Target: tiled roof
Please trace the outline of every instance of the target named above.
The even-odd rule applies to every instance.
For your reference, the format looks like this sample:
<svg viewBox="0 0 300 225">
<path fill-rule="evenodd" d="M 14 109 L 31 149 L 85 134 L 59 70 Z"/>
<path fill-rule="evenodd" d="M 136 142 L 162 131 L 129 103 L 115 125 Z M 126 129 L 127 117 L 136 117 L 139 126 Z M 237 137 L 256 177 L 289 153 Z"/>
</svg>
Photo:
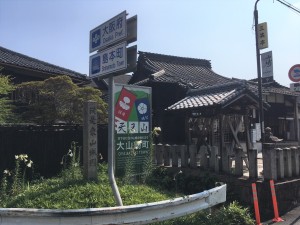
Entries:
<svg viewBox="0 0 300 225">
<path fill-rule="evenodd" d="M 167 110 L 196 109 L 203 107 L 223 107 L 227 105 L 238 98 L 243 94 L 247 94 L 249 96 L 253 99 L 258 99 L 255 93 L 251 91 L 247 82 L 243 81 L 233 81 L 233 82 L 225 84 L 212 86 L 207 88 L 194 90 L 190 91 L 185 98 L 167 108 Z"/>
<path fill-rule="evenodd" d="M 176 83 L 180 85 L 194 89 L 206 87 L 211 86 L 217 84 L 222 84 L 227 83 L 233 81 L 229 78 L 227 78 L 217 74 L 211 69 L 211 64 L 209 60 L 190 58 L 180 57 L 167 55 L 157 54 L 145 52 L 139 52 L 137 71 L 133 75 L 130 83 L 138 84 L 140 85 L 148 83 L 149 81 L 156 82 Z"/>
<path fill-rule="evenodd" d="M 0 46 L 0 65 L 6 66 L 19 67 L 25 68 L 36 71 L 49 74 L 52 75 L 67 75 L 74 78 L 85 79 L 86 79 L 86 75 L 77 72 L 61 67 L 33 58 L 13 51 L 7 49 Z"/>
<path fill-rule="evenodd" d="M 270 93 L 281 94 L 293 96 L 300 96 L 300 94 L 299 92 L 291 91 L 290 88 L 284 86 L 279 84 L 278 82 L 274 81 L 273 82 L 265 84 L 262 85 L 262 92 L 265 93 Z M 248 82 L 252 83 L 255 86 L 257 86 L 257 79 L 253 79 Z"/>
</svg>

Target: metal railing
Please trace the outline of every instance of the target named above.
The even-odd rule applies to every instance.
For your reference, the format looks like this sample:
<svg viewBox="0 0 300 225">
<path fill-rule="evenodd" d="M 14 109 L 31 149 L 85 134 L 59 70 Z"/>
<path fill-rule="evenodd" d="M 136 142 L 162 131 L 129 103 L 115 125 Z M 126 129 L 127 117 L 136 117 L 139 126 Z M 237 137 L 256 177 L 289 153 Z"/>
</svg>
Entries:
<svg viewBox="0 0 300 225">
<path fill-rule="evenodd" d="M 109 225 L 113 224 L 117 225 L 122 224 L 149 224 L 155 222 L 162 221 L 186 215 L 208 208 L 226 201 L 226 184 L 218 187 L 199 193 L 179 198 L 157 202 L 134 205 L 103 208 L 75 209 L 68 210 L 50 209 L 38 209 L 16 208 L 0 208 L 0 225 L 41 225 L 66 225 L 70 224 L 75 225 Z"/>
</svg>

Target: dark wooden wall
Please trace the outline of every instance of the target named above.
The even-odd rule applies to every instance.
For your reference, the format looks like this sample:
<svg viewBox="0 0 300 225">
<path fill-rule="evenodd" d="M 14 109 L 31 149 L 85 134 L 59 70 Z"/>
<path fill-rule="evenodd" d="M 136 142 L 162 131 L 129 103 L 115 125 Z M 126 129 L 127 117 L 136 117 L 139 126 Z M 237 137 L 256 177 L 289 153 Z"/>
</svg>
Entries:
<svg viewBox="0 0 300 225">
<path fill-rule="evenodd" d="M 73 141 L 77 142 L 78 146 L 82 146 L 83 140 L 82 126 L 67 126 L 63 125 L 59 126 L 25 126 L 20 125 L 11 127 L 5 126 L 0 126 L 0 174 L 5 169 L 14 170 L 15 155 L 22 154 L 27 154 L 34 164 L 34 168 L 35 172 L 40 174 L 41 176 L 48 177 L 55 175 L 61 171 L 62 167 L 60 163 L 64 155 L 67 154 Z M 98 126 L 98 151 L 107 161 L 107 126 Z"/>
</svg>

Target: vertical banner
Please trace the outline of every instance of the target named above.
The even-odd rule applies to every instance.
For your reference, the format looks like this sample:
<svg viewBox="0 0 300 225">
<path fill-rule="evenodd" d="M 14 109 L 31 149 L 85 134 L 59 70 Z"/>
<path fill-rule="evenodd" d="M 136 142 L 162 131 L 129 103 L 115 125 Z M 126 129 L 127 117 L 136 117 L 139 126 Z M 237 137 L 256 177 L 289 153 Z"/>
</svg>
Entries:
<svg viewBox="0 0 300 225">
<path fill-rule="evenodd" d="M 258 37 L 258 47 L 259 49 L 263 49 L 268 48 L 268 36 L 267 23 L 266 22 L 258 24 L 257 35 L 258 35 L 257 39 Z"/>
<path fill-rule="evenodd" d="M 261 54 L 261 58 L 262 76 L 262 83 L 269 83 L 273 81 L 273 62 L 272 51 L 270 51 Z"/>
<path fill-rule="evenodd" d="M 116 175 L 122 175 L 125 173 L 126 167 L 131 167 L 134 174 L 141 174 L 143 170 L 143 167 L 146 161 L 149 160 L 151 148 L 151 96 L 151 88 L 145 87 L 126 85 L 120 85 L 116 84 L 114 89 L 115 107 L 115 143 Z"/>
</svg>

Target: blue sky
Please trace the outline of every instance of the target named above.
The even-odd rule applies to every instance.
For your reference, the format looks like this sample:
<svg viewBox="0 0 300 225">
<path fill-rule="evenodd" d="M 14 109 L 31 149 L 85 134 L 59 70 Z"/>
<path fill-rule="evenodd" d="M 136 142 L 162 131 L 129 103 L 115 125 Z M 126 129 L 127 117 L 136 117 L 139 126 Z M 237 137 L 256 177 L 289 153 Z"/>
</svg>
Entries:
<svg viewBox="0 0 300 225">
<path fill-rule="evenodd" d="M 125 10 L 129 13 L 128 17 L 138 15 L 138 41 L 136 42 L 138 50 L 156 53 L 211 60 L 213 70 L 220 75 L 245 79 L 257 78 L 254 24 L 253 14 L 255 0 L 140 0 L 0 0 L 0 46 L 47 62 L 83 73 L 88 75 L 89 67 L 89 31 L 111 18 Z M 273 52 L 273 60 L 274 80 L 288 87 L 291 82 L 288 77 L 288 71 L 294 64 L 300 64 L 300 15 L 287 8 L 275 0 L 260 0 L 258 3 L 259 23 L 268 22 L 269 48 L 262 50 L 261 53 L 269 51 Z M 300 0 L 286 0 L 290 3 L 300 8 Z"/>
</svg>

